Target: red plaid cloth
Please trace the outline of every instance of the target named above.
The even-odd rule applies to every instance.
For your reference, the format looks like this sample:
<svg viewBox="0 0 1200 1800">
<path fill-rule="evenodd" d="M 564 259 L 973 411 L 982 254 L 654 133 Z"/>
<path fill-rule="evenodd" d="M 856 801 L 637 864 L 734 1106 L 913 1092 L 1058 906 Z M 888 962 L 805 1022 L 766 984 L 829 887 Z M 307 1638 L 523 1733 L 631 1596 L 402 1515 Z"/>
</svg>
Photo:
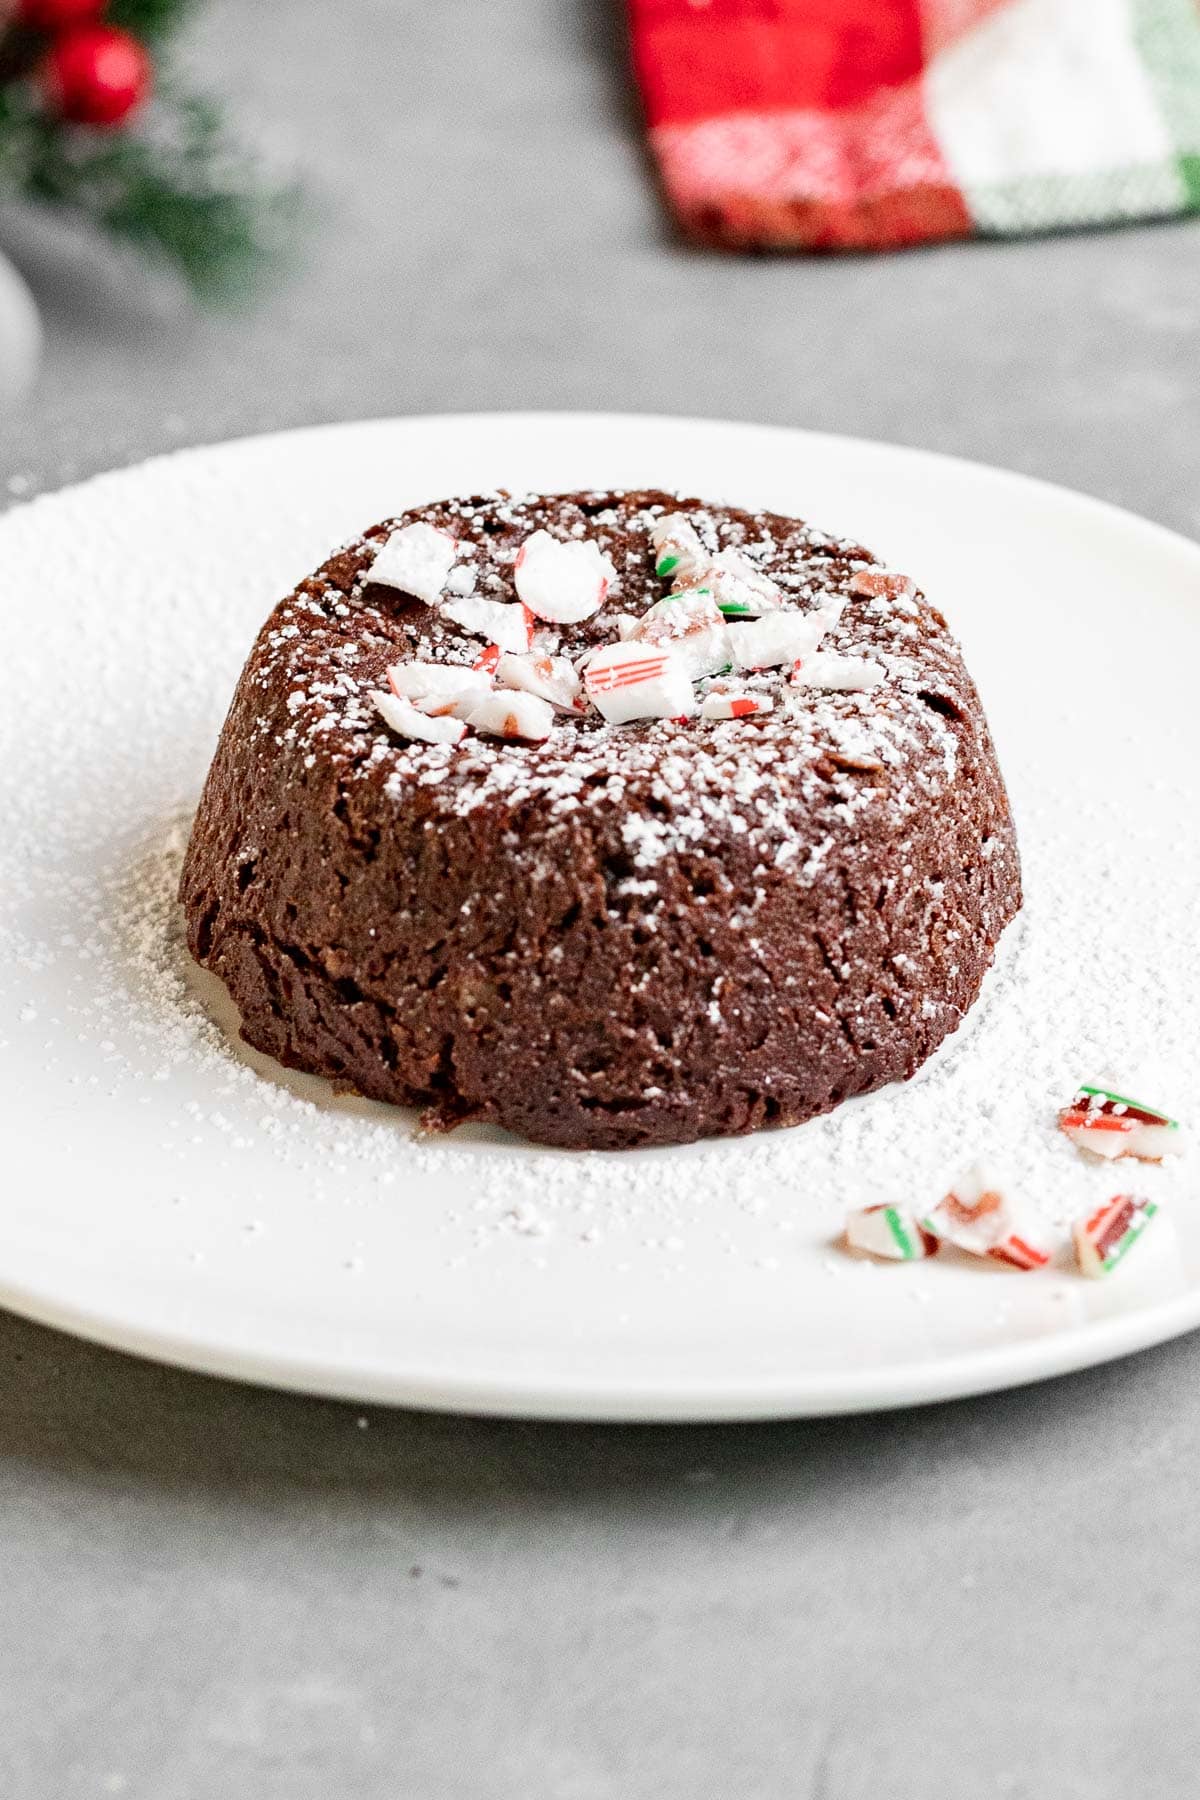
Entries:
<svg viewBox="0 0 1200 1800">
<path fill-rule="evenodd" d="M 688 234 L 727 247 L 884 248 L 981 232 L 1000 234 L 1169 214 L 1200 208 L 1200 0 L 629 0 L 634 60 L 656 158 L 668 198 Z"/>
</svg>

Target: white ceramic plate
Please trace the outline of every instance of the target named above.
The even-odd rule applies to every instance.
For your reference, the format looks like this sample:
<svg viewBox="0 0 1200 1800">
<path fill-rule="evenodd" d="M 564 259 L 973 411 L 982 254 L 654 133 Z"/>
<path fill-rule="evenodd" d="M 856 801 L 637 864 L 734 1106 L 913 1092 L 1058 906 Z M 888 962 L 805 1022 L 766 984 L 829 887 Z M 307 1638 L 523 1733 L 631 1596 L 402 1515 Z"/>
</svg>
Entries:
<svg viewBox="0 0 1200 1800">
<path fill-rule="evenodd" d="M 1200 977 L 1192 965 L 1200 715 L 1191 698 L 1200 655 L 1200 549 L 1147 523 L 1063 490 L 910 450 L 744 425 L 667 419 L 537 415 L 379 421 L 189 451 L 34 503 L 0 521 L 4 654 L 0 659 L 0 1078 L 4 1117 L 0 1300 L 12 1309 L 123 1348 L 213 1372 L 358 1399 L 523 1415 L 640 1419 L 748 1418 L 894 1406 L 1006 1386 L 1111 1358 L 1200 1324 L 1200 1217 L 1191 1160 L 1120 1183 L 1083 1164 L 1054 1128 L 1054 1109 L 1080 1077 L 1107 1069 L 1184 1114 L 1199 1077 Z M 220 1022 L 222 998 L 182 957 L 171 887 L 185 830 L 241 660 L 269 605 L 343 537 L 410 502 L 503 484 L 513 489 L 659 484 L 798 513 L 863 540 L 920 579 L 959 630 L 989 710 L 1018 813 L 1030 900 L 973 1019 L 920 1077 L 795 1131 L 675 1151 L 575 1156 L 528 1148 L 475 1128 L 433 1145 L 415 1141 L 409 1116 L 349 1099 L 236 1050 Z M 957 1164 L 988 1151 L 1057 1225 L 1106 1190 L 1154 1191 L 1164 1220 L 1112 1280 L 1090 1285 L 1061 1263 L 1035 1278 L 948 1258 L 901 1269 L 849 1259 L 833 1246 L 846 1204 L 878 1197 L 928 1199 Z"/>
</svg>

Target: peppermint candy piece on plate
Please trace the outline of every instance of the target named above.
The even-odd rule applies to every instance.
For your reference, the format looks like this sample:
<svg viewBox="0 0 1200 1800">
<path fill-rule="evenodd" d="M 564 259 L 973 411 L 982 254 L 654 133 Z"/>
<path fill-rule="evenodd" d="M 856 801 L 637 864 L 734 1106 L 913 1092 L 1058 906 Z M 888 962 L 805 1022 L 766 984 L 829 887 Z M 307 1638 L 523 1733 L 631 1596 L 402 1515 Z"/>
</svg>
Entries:
<svg viewBox="0 0 1200 1800">
<path fill-rule="evenodd" d="M 777 611 L 736 626 L 728 634 L 735 667 L 746 670 L 758 670 L 798 661 L 815 652 L 830 623 L 828 616 L 818 612 Z"/>
<path fill-rule="evenodd" d="M 1183 1147 L 1181 1125 L 1164 1113 L 1098 1085 L 1082 1084 L 1069 1106 L 1059 1110 L 1059 1127 L 1078 1148 L 1109 1160 L 1127 1156 L 1146 1161 L 1160 1161 L 1164 1155 L 1180 1153 Z"/>
<path fill-rule="evenodd" d="M 440 616 L 450 620 L 467 632 L 485 639 L 502 651 L 525 652 L 530 648 L 532 623 L 528 609 L 518 602 L 500 602 L 477 596 L 469 596 L 444 603 L 440 609 Z"/>
<path fill-rule="evenodd" d="M 389 692 L 373 690 L 371 696 L 377 710 L 389 726 L 399 735 L 417 741 L 455 743 L 465 735 L 466 725 L 459 719 L 449 716 L 430 716 L 419 710 L 410 700 Z"/>
<path fill-rule="evenodd" d="M 478 731 L 499 737 L 541 741 L 549 736 L 554 724 L 554 711 L 548 702 L 529 693 L 509 691 L 492 691 L 475 705 L 468 716 L 467 722 Z"/>
<path fill-rule="evenodd" d="M 710 589 L 717 605 L 724 616 L 731 619 L 756 618 L 780 609 L 785 601 L 782 591 L 774 581 L 763 573 L 742 553 L 734 549 L 727 549 L 713 557 L 697 579 Z"/>
<path fill-rule="evenodd" d="M 1020 1214 L 991 1173 L 983 1165 L 975 1165 L 956 1181 L 950 1192 L 920 1221 L 922 1228 L 970 1255 L 993 1258 L 1025 1272 L 1043 1267 L 1049 1262 L 1051 1251 L 1040 1228 Z"/>
<path fill-rule="evenodd" d="M 453 716 L 464 719 L 475 702 L 491 689 L 491 681 L 486 671 L 466 666 L 414 661 L 395 664 L 387 669 L 387 680 L 394 695 L 408 701 L 426 716 Z"/>
<path fill-rule="evenodd" d="M 1094 1279 L 1104 1277 L 1112 1271 L 1141 1237 L 1158 1210 L 1153 1201 L 1133 1196 L 1120 1195 L 1113 1198 L 1074 1224 L 1072 1233 L 1079 1267 L 1083 1274 Z"/>
<path fill-rule="evenodd" d="M 882 665 L 871 659 L 850 657 L 827 652 L 818 652 L 807 657 L 801 657 L 794 665 L 789 679 L 791 686 L 816 688 L 828 691 L 870 691 L 885 679 L 886 671 Z"/>
<path fill-rule="evenodd" d="M 916 592 L 916 583 L 908 576 L 873 568 L 857 570 L 850 578 L 848 585 L 849 591 L 853 594 L 871 597 L 912 597 Z"/>
<path fill-rule="evenodd" d="M 431 604 L 440 597 L 458 553 L 457 541 L 450 533 L 424 522 L 416 522 L 394 530 L 380 548 L 367 573 L 368 581 L 393 587 Z"/>
<path fill-rule="evenodd" d="M 514 563 L 514 584 L 519 598 L 535 616 L 554 624 L 575 624 L 593 615 L 600 607 L 616 578 L 616 570 L 593 539 L 562 542 L 540 528 L 524 541 Z"/>
<path fill-rule="evenodd" d="M 888 1205 L 876 1205 L 850 1212 L 846 1218 L 845 1237 L 848 1246 L 889 1260 L 906 1261 L 921 1260 L 936 1254 L 940 1246 L 938 1237 L 921 1226 L 907 1210 Z"/>
<path fill-rule="evenodd" d="M 503 688 L 527 692 L 543 699 L 563 711 L 576 712 L 583 710 L 582 691 L 579 675 L 567 657 L 509 653 L 500 656 L 496 669 L 497 684 Z"/>
<path fill-rule="evenodd" d="M 674 651 L 632 640 L 603 646 L 588 658 L 584 671 L 584 686 L 588 697 L 608 722 L 618 724 L 649 718 L 687 718 L 696 710 L 689 670 Z"/>
<path fill-rule="evenodd" d="M 768 695 L 729 691 L 712 691 L 705 696 L 700 707 L 700 717 L 710 720 L 722 720 L 743 718 L 770 713 L 774 708 L 774 699 Z"/>
<path fill-rule="evenodd" d="M 678 585 L 700 577 L 709 560 L 708 553 L 690 521 L 681 512 L 663 515 L 652 525 L 650 535 L 655 554 L 655 572 L 661 579 L 673 579 Z"/>
<path fill-rule="evenodd" d="M 672 650 L 686 667 L 692 680 L 698 680 L 729 667 L 731 656 L 728 628 L 708 588 L 701 587 L 683 590 L 651 605 L 637 621 L 635 628 L 624 641 L 637 641 Z"/>
</svg>

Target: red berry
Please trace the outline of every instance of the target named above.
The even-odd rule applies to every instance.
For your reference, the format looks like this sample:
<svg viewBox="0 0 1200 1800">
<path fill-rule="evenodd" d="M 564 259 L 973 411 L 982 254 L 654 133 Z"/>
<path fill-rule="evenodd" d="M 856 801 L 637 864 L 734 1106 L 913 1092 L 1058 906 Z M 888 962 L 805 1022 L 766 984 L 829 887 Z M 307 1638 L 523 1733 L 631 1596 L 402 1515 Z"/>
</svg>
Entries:
<svg viewBox="0 0 1200 1800">
<path fill-rule="evenodd" d="M 58 31 L 100 18 L 108 0 L 17 0 L 16 17 L 21 23 L 38 30 Z"/>
<path fill-rule="evenodd" d="M 40 81 L 48 102 L 61 117 L 72 122 L 102 127 L 119 124 L 148 97 L 152 83 L 152 64 L 148 53 L 136 38 L 117 28 L 98 25 L 70 29 L 52 45 L 41 66 Z"/>
</svg>

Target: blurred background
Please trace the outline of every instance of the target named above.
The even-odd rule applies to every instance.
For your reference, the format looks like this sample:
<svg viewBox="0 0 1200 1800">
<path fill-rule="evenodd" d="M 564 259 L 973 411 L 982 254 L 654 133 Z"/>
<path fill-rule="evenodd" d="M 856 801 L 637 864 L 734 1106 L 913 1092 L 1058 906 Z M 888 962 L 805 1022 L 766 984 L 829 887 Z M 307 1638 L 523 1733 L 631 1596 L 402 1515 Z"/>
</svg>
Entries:
<svg viewBox="0 0 1200 1800">
<path fill-rule="evenodd" d="M 317 421 L 430 410 L 570 407 L 697 413 L 804 425 L 928 446 L 1023 469 L 1099 493 L 1194 534 L 1200 528 L 1199 223 L 1190 219 L 1090 234 L 951 244 L 881 256 L 753 256 L 690 247 L 663 209 L 646 146 L 619 0 L 287 0 L 218 0 L 189 7 L 170 54 L 179 79 L 216 97 L 240 139 L 304 190 L 290 267 L 260 272 L 248 305 L 208 309 L 107 241 L 13 200 L 0 207 L 0 247 L 26 278 L 46 333 L 39 377 L 24 403 L 7 400 L 0 423 L 0 491 L 15 499 L 178 446 Z"/>
</svg>

